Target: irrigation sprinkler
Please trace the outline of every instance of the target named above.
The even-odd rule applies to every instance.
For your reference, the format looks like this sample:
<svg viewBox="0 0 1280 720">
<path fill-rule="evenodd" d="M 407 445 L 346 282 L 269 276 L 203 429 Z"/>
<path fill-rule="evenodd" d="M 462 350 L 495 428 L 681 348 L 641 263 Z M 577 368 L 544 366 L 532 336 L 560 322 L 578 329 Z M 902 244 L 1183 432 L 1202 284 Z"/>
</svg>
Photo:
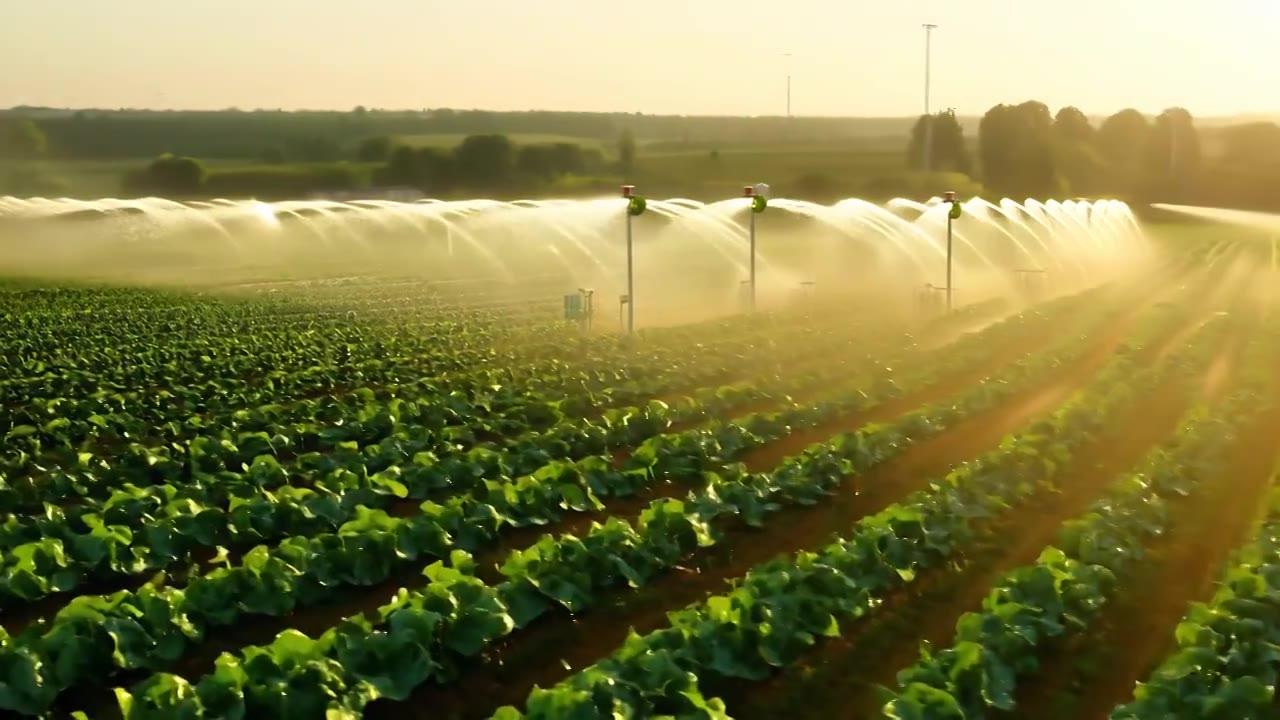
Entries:
<svg viewBox="0 0 1280 720">
<path fill-rule="evenodd" d="M 954 191 L 946 191 L 944 195 L 944 202 L 950 203 L 947 219 L 946 250 L 946 310 L 950 312 L 953 308 L 953 299 L 952 295 L 953 287 L 953 222 L 962 215 L 962 207 Z"/>
<path fill-rule="evenodd" d="M 643 197 L 635 194 L 635 185 L 622 185 L 621 190 L 621 197 L 627 201 L 626 210 L 626 238 L 627 292 L 620 297 L 620 315 L 622 310 L 622 306 L 626 306 L 626 333 L 634 333 L 634 279 L 633 256 L 633 218 L 640 215 L 646 210 L 647 204 Z"/>
<path fill-rule="evenodd" d="M 767 207 L 770 190 L 769 185 L 762 183 L 744 186 L 743 191 L 743 196 L 751 199 L 751 205 L 748 224 L 749 250 L 749 310 L 753 312 L 756 308 L 756 215 L 763 212 Z"/>
</svg>

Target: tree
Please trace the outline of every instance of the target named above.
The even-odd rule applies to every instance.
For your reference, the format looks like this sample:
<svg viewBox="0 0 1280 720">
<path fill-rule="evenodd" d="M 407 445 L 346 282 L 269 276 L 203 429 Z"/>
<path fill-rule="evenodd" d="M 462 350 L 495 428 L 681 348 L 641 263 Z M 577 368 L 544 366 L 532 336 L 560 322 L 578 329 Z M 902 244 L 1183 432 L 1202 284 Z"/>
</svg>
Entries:
<svg viewBox="0 0 1280 720">
<path fill-rule="evenodd" d="M 979 147 L 984 185 L 996 192 L 1019 197 L 1051 197 L 1063 192 L 1063 185 L 1055 163 L 1053 140 L 1053 118 L 1044 103 L 1029 101 L 1016 106 L 1002 104 L 991 108 L 981 119 L 979 129 Z"/>
<path fill-rule="evenodd" d="M 488 188 L 502 185 L 509 181 L 513 173 L 515 157 L 515 147 L 506 135 L 496 134 L 468 135 L 454 151 L 454 155 L 460 179 L 470 186 L 480 188 Z"/>
<path fill-rule="evenodd" d="M 962 127 L 957 120 L 953 111 L 944 111 L 936 114 L 920 116 L 913 127 L 908 146 L 908 155 L 909 167 L 914 170 L 925 170 L 925 143 L 931 141 L 930 164 L 929 170 L 940 172 L 958 172 L 968 175 L 971 170 L 971 162 L 966 146 Z M 932 138 L 928 135 L 932 125 Z"/>
<path fill-rule="evenodd" d="M 1270 122 L 1256 122 L 1225 127 L 1218 133 L 1222 146 L 1220 157 L 1222 163 L 1233 165 L 1257 164 L 1262 165 L 1280 165 L 1280 125 Z"/>
<path fill-rule="evenodd" d="M 630 179 L 634 171 L 636 152 L 636 143 L 630 127 L 622 129 L 617 142 L 618 160 L 619 169 L 625 179 Z"/>
<path fill-rule="evenodd" d="M 342 151 L 338 142 L 332 138 L 317 135 L 292 139 L 285 154 L 292 160 L 303 162 L 334 162 L 341 158 Z"/>
<path fill-rule="evenodd" d="M 1108 167 L 1108 181 L 1106 190 L 1113 193 L 1129 194 L 1137 190 L 1142 174 L 1142 162 L 1150 129 L 1147 119 L 1136 109 L 1124 109 L 1106 118 L 1097 131 L 1096 146 L 1101 157 Z"/>
<path fill-rule="evenodd" d="M 448 189 L 453 183 L 453 161 L 451 155 L 436 148 L 426 147 L 416 149 L 406 146 L 398 146 L 390 154 L 387 164 L 375 171 L 374 180 L 380 185 L 407 186 L 425 191 L 439 192 Z"/>
<path fill-rule="evenodd" d="M 552 160 L 553 165 L 557 172 L 563 174 L 584 174 L 587 169 L 587 157 L 583 150 L 582 146 L 576 143 L 556 143 L 551 146 Z"/>
<path fill-rule="evenodd" d="M 539 181 L 548 181 L 559 174 L 555 165 L 555 155 L 551 146 L 545 145 L 532 144 L 520 147 L 517 154 L 516 166 L 521 174 Z"/>
<path fill-rule="evenodd" d="M 386 162 L 391 152 L 392 141 L 390 137 L 385 135 L 367 138 L 360 143 L 357 149 L 357 159 L 361 162 Z"/>
<path fill-rule="evenodd" d="M 1201 170 L 1203 159 L 1199 136 L 1190 113 L 1182 108 L 1169 108 L 1158 115 L 1148 132 L 1143 155 L 1143 192 L 1149 196 L 1173 199 L 1184 195 L 1194 183 Z"/>
<path fill-rule="evenodd" d="M 192 158 L 176 156 L 166 153 L 152 161 L 146 168 L 129 174 L 125 180 L 125 190 L 132 194 L 149 194 L 167 197 L 179 197 L 195 195 L 202 190 L 208 173 L 202 163 Z"/>
<path fill-rule="evenodd" d="M 1076 107 L 1068 106 L 1060 109 L 1054 119 L 1053 129 L 1055 136 L 1059 141 L 1073 143 L 1091 143 L 1094 139 L 1095 131 L 1086 115 Z"/>
<path fill-rule="evenodd" d="M 1106 165 L 1102 161 L 1095 146 L 1096 132 L 1086 115 L 1076 107 L 1068 106 L 1060 109 L 1054 117 L 1053 128 L 1054 164 L 1074 194 L 1094 194 L 1105 186 Z"/>
<path fill-rule="evenodd" d="M 27 160 L 34 160 L 42 157 L 47 153 L 48 141 L 44 132 L 37 124 L 30 120 L 18 120 L 5 129 L 2 146 L 0 146 L 3 156 L 14 159 Z"/>
</svg>

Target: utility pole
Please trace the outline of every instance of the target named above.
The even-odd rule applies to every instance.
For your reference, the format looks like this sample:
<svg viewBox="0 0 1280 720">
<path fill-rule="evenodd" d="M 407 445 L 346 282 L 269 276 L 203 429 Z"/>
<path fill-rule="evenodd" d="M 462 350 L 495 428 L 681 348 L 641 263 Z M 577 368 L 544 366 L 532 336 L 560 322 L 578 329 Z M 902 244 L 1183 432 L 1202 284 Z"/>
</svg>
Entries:
<svg viewBox="0 0 1280 720">
<path fill-rule="evenodd" d="M 923 170 L 929 173 L 932 169 L 933 131 L 933 119 L 930 115 L 931 51 L 931 32 L 939 26 L 935 24 L 926 23 L 922 25 L 925 31 L 925 60 L 924 93 L 925 137 L 923 151 Z"/>
</svg>

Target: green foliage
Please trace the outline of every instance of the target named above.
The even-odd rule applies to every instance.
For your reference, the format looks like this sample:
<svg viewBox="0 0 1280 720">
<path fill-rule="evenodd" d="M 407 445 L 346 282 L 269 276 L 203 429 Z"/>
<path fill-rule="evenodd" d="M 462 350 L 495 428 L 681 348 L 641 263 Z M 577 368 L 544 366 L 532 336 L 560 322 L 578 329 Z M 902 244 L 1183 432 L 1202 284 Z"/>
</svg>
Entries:
<svg viewBox="0 0 1280 720">
<path fill-rule="evenodd" d="M 1054 161 L 1054 147 L 1053 118 L 1045 105 L 1033 100 L 1017 105 L 996 105 L 984 115 L 979 126 L 979 141 L 983 184 L 994 192 L 1019 198 L 1030 197 L 1057 197 L 1062 194 L 1063 184 Z"/>
<path fill-rule="evenodd" d="M 42 164 L 22 163 L 16 165 L 0 178 L 0 194 L 6 194 L 15 196 L 58 197 L 64 196 L 70 184 L 63 178 L 54 174 Z"/>
<path fill-rule="evenodd" d="M 203 190 L 208 171 L 201 162 L 193 158 L 176 156 L 166 153 L 152 161 L 147 167 L 130 173 L 125 177 L 124 186 L 126 192 L 139 195 L 153 195 L 169 197 L 187 197 L 197 195 Z"/>
<path fill-rule="evenodd" d="M 1147 147 L 1147 138 L 1150 128 L 1148 121 L 1138 110 L 1124 109 L 1106 118 L 1097 131 L 1097 146 L 1109 168 L 1108 191 L 1125 195 L 1133 195 L 1141 183 L 1143 154 Z"/>
<path fill-rule="evenodd" d="M 36 160 L 44 157 L 48 150 L 48 139 L 42 128 L 33 121 L 20 119 L 0 120 L 0 157 L 18 160 Z"/>
<path fill-rule="evenodd" d="M 386 162 L 389 158 L 393 144 L 390 136 L 375 136 L 361 141 L 356 152 L 356 159 L 361 162 L 372 163 L 379 163 Z"/>
<path fill-rule="evenodd" d="M 635 169 L 636 151 L 636 141 L 632 131 L 629 127 L 623 129 L 617 140 L 617 148 L 618 167 L 624 179 L 630 180 Z"/>
<path fill-rule="evenodd" d="M 1068 450 L 1088 438 L 1101 416 L 1123 406 L 1128 394 L 1120 391 L 1133 379 L 1133 360 L 1123 355 L 1089 389 L 1087 395 L 1024 436 L 903 501 L 858 522 L 853 532 L 818 550 L 772 560 L 752 569 L 728 592 L 669 615 L 671 625 L 642 636 L 632 634 L 618 651 L 551 688 L 533 690 L 524 713 L 505 707 L 494 718 L 596 717 L 674 715 L 678 717 L 725 717 L 723 702 L 703 696 L 703 677 L 760 680 L 800 658 L 820 637 L 839 635 L 841 622 L 874 612 L 886 590 L 913 580 L 922 569 L 939 566 L 972 536 L 971 523 L 1005 508 L 1014 500 L 1035 491 L 1035 478 L 1053 474 Z M 978 393 L 958 398 L 954 410 L 934 417 L 935 408 L 922 409 L 887 427 L 872 426 L 833 442 L 772 474 L 770 482 L 784 482 L 791 476 L 809 486 L 821 486 L 835 478 L 864 471 L 893 452 L 878 439 L 886 433 L 912 437 L 937 430 L 987 401 Z M 1014 386 L 1034 378 L 1037 361 L 1019 368 Z M 1174 313 L 1156 313 L 1150 328 L 1166 327 L 1177 319 Z M 1155 335 L 1148 332 L 1142 342 L 1151 342 Z M 1143 387 L 1155 378 L 1148 372 Z M 807 466 L 805 476 L 793 474 Z"/>
<path fill-rule="evenodd" d="M 494 134 L 468 136 L 453 152 L 457 179 L 463 185 L 469 188 L 488 188 L 499 187 L 511 179 L 515 167 L 516 151 L 513 143 L 504 135 Z"/>
<path fill-rule="evenodd" d="M 252 197 L 264 200 L 295 199 L 316 192 L 347 190 L 369 185 L 369 173 L 365 169 L 346 163 L 333 163 L 247 167 L 215 168 L 209 171 L 202 188 L 202 194 L 215 197 L 237 198 Z"/>
<path fill-rule="evenodd" d="M 953 172 L 965 175 L 971 174 L 971 161 L 965 142 L 963 131 L 953 111 L 946 111 L 931 115 L 921 116 L 912 129 L 907 151 L 908 166 L 915 171 Z M 926 140 L 932 143 L 930 154 L 930 168 L 925 167 L 925 146 Z"/>
<path fill-rule="evenodd" d="M 1126 576 L 1142 558 L 1144 545 L 1170 528 L 1166 500 L 1188 496 L 1221 470 L 1229 444 L 1237 430 L 1261 411 L 1254 401 L 1272 381 L 1264 377 L 1275 346 L 1270 340 L 1255 340 L 1250 349 L 1245 380 L 1238 382 L 1229 405 L 1212 414 L 1203 406 L 1188 412 L 1175 438 L 1149 453 L 1134 473 L 1122 477 L 1082 516 L 1065 524 L 1059 534 L 1059 547 L 1047 547 L 1035 563 L 1012 570 L 989 593 L 980 611 L 967 613 L 957 622 L 954 644 L 936 653 L 925 650 L 917 663 L 898 674 L 899 688 L 886 705 L 885 714 L 893 719 L 940 720 L 988 716 L 994 711 L 1014 711 L 1014 693 L 1019 679 L 1039 670 L 1038 653 L 1044 642 L 1066 633 L 1084 631 L 1117 588 L 1117 578 Z M 1231 323 L 1222 319 L 1200 332 L 1179 371 L 1197 374 L 1207 367 Z M 1166 706 L 1137 718 L 1206 717 L 1202 713 L 1172 711 Z"/>
</svg>

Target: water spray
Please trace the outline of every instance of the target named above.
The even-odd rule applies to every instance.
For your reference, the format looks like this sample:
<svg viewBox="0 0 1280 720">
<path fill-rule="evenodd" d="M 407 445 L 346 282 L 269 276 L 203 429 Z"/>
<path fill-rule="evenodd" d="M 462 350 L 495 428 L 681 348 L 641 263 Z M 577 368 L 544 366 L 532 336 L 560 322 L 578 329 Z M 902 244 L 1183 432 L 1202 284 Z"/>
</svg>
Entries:
<svg viewBox="0 0 1280 720">
<path fill-rule="evenodd" d="M 945 191 L 943 200 L 951 205 L 947 217 L 946 256 L 946 308 L 949 312 L 953 307 L 953 269 L 953 222 L 962 216 L 962 207 L 954 191 Z"/>
<path fill-rule="evenodd" d="M 627 277 L 627 293 L 620 297 L 620 308 L 625 305 L 627 315 L 626 330 L 629 334 L 634 332 L 634 279 L 633 256 L 633 218 L 644 213 L 647 206 L 646 200 L 641 196 L 635 195 L 635 185 L 622 185 L 621 190 L 621 197 L 627 201 L 626 210 L 626 255 Z"/>
<path fill-rule="evenodd" d="M 767 208 L 770 189 L 768 185 L 763 183 L 758 183 L 754 185 L 743 186 L 743 196 L 751 199 L 748 227 L 749 249 L 749 309 L 754 312 L 756 308 L 756 215 L 763 212 Z"/>
</svg>

